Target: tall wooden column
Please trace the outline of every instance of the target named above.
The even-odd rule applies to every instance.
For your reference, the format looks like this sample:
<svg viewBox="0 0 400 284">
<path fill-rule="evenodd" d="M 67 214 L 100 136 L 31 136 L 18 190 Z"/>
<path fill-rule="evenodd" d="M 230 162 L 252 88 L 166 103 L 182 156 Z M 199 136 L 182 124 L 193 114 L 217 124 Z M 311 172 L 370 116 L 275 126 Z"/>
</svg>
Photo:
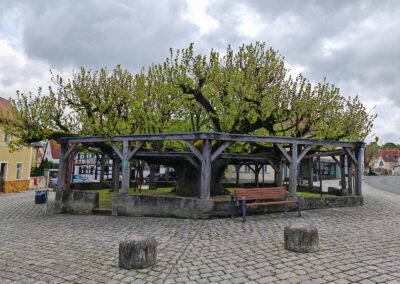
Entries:
<svg viewBox="0 0 400 284">
<path fill-rule="evenodd" d="M 211 144 L 210 140 L 206 139 L 208 140 L 203 140 L 202 160 L 201 165 L 201 176 L 200 189 L 199 198 L 202 199 L 209 199 L 210 197 L 211 174 Z"/>
<path fill-rule="evenodd" d="M 295 197 L 296 196 L 297 186 L 297 168 L 298 162 L 297 164 L 298 153 L 298 149 L 297 144 L 292 144 L 291 147 L 291 156 L 289 184 L 289 192 L 291 197 Z"/>
<path fill-rule="evenodd" d="M 120 165 L 120 160 L 116 157 L 113 158 L 112 171 L 112 183 L 111 187 L 114 193 L 115 191 L 115 193 L 119 192 L 119 183 L 120 169 L 119 171 Z"/>
<path fill-rule="evenodd" d="M 130 161 L 128 156 L 129 152 L 129 141 L 123 141 L 123 146 L 122 153 L 123 159 L 121 164 L 122 168 L 122 173 L 121 188 L 121 192 L 124 193 L 128 193 L 129 189 L 130 173 Z"/>
<path fill-rule="evenodd" d="M 61 143 L 61 151 L 59 160 L 58 179 L 57 184 L 57 188 L 60 190 L 66 190 L 67 188 L 68 175 L 67 172 L 69 171 L 68 160 L 67 151 L 68 153 L 68 144 L 66 143 Z"/>
<path fill-rule="evenodd" d="M 347 157 L 347 161 L 348 177 L 348 193 L 349 195 L 353 194 L 353 180 L 352 165 L 352 161 L 350 157 L 348 155 Z"/>
<path fill-rule="evenodd" d="M 356 152 L 357 164 L 355 175 L 355 193 L 357 196 L 361 196 L 362 194 L 362 185 L 363 165 L 363 159 L 364 151 L 363 147 L 358 147 L 360 148 L 357 148 L 355 152 Z"/>
<path fill-rule="evenodd" d="M 282 187 L 283 185 L 283 180 L 285 161 L 282 159 L 280 159 L 279 164 L 279 169 L 277 173 L 277 179 L 276 183 L 278 187 Z"/>
<path fill-rule="evenodd" d="M 345 168 L 345 157 L 346 156 L 342 155 L 340 157 L 340 166 L 341 182 L 341 188 L 342 190 L 346 189 L 346 185 Z"/>
<path fill-rule="evenodd" d="M 308 179 L 307 177 L 308 182 L 308 186 L 311 190 L 313 187 L 313 170 L 314 166 L 313 168 L 314 161 L 313 163 L 313 158 L 309 158 L 308 160 L 307 158 L 307 164 L 308 170 L 307 168 L 308 174 Z"/>
</svg>

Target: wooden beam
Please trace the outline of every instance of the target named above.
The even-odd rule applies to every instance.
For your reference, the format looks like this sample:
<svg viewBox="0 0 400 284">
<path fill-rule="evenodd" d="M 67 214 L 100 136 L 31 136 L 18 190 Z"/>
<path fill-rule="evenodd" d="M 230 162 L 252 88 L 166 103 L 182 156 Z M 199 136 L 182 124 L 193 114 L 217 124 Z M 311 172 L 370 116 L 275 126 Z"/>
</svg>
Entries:
<svg viewBox="0 0 400 284">
<path fill-rule="evenodd" d="M 112 143 L 111 144 L 112 148 L 117 155 L 121 160 L 125 160 L 124 159 L 123 155 L 116 144 Z"/>
<path fill-rule="evenodd" d="M 198 149 L 190 142 L 189 141 L 185 141 L 185 143 L 188 147 L 195 155 L 199 160 L 200 161 L 202 161 L 202 155 Z M 204 148 L 204 145 L 203 146 Z"/>
<path fill-rule="evenodd" d="M 310 150 L 311 148 L 311 146 L 308 146 L 304 149 L 303 150 L 298 156 L 297 159 L 297 163 L 299 163 Z"/>
<path fill-rule="evenodd" d="M 324 157 L 333 156 L 339 156 L 344 154 L 345 152 L 345 151 L 341 149 L 342 150 L 327 151 L 319 152 L 307 155 L 304 158 Z"/>
<path fill-rule="evenodd" d="M 210 197 L 211 175 L 211 141 L 209 140 L 204 140 L 203 143 L 201 170 L 201 181 L 199 198 L 202 199 L 209 199 Z"/>
<path fill-rule="evenodd" d="M 225 142 L 212 154 L 211 158 L 211 162 L 213 162 L 231 143 L 232 142 Z"/>
<path fill-rule="evenodd" d="M 286 160 L 291 164 L 292 163 L 292 159 L 287 152 L 283 147 L 281 144 L 276 144 L 277 147 Z M 297 161 L 297 149 L 296 152 L 296 160 L 294 161 Z"/>
<path fill-rule="evenodd" d="M 187 159 L 195 168 L 196 169 L 199 171 L 201 171 L 201 168 L 199 164 L 191 157 L 187 157 Z"/>
<path fill-rule="evenodd" d="M 128 152 L 128 160 L 131 160 L 134 155 L 140 150 L 143 145 L 144 145 L 145 141 L 141 141 L 129 154 Z"/>
<path fill-rule="evenodd" d="M 254 173 L 257 171 L 251 166 L 253 165 L 247 165 L 252 172 Z"/>
<path fill-rule="evenodd" d="M 337 156 L 331 156 L 331 158 L 335 161 L 338 166 L 341 166 L 341 161 L 340 161 L 335 157 Z M 341 155 L 340 157 L 342 157 Z"/>
<path fill-rule="evenodd" d="M 358 162 L 356 158 L 352 152 L 348 148 L 344 148 L 345 151 L 351 159 L 353 163 L 356 167 L 358 166 Z"/>
<path fill-rule="evenodd" d="M 94 136 L 88 137 L 64 137 L 57 139 L 63 143 L 67 142 L 74 143 L 98 143 L 111 142 L 134 141 L 152 141 L 175 140 L 195 140 L 199 139 L 208 140 L 224 141 L 239 142 L 255 142 L 262 143 L 285 144 L 293 144 L 319 146 L 329 146 L 353 148 L 361 142 L 333 141 L 328 140 L 322 141 L 300 138 L 284 137 L 268 136 L 260 136 L 240 134 L 217 133 L 217 132 L 210 133 L 206 132 L 190 132 L 188 133 L 176 133 L 154 134 L 135 134 L 119 136 L 109 137 Z"/>
<path fill-rule="evenodd" d="M 69 157 L 70 155 L 76 148 L 79 143 L 74 143 L 70 145 L 66 153 L 65 152 L 65 157 Z"/>
</svg>

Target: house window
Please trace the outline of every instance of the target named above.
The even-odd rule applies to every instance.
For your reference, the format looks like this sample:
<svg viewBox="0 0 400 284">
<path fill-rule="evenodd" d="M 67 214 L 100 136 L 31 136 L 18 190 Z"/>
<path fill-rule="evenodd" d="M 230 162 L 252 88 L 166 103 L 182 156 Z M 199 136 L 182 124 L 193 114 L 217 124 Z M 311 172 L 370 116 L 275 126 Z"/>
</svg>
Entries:
<svg viewBox="0 0 400 284">
<path fill-rule="evenodd" d="M 10 135 L 5 133 L 4 136 L 3 142 L 6 144 L 8 144 L 10 141 Z"/>
<path fill-rule="evenodd" d="M 240 170 L 242 172 L 246 173 L 250 173 L 251 171 L 250 167 L 247 165 L 245 165 L 241 167 Z"/>
<path fill-rule="evenodd" d="M 82 167 L 79 167 L 79 175 L 83 174 L 82 173 Z"/>
<path fill-rule="evenodd" d="M 22 178 L 22 163 L 17 163 L 16 170 L 16 179 L 19 180 Z"/>
</svg>

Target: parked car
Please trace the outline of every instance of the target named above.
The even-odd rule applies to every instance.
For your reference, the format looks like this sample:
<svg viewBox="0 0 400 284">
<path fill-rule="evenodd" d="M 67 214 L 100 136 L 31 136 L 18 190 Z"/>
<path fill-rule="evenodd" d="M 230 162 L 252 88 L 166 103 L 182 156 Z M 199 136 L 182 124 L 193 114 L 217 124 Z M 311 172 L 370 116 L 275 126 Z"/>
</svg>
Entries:
<svg viewBox="0 0 400 284">
<path fill-rule="evenodd" d="M 156 173 L 155 172 L 154 177 L 155 182 L 158 182 L 167 181 L 167 175 L 166 173 L 160 174 L 161 173 Z M 176 175 L 174 171 L 168 173 L 168 181 L 176 181 Z M 150 174 L 144 178 L 144 183 L 147 184 L 149 183 L 150 179 Z"/>
<path fill-rule="evenodd" d="M 73 175 L 72 178 L 72 183 L 86 183 L 99 182 L 96 180 L 90 179 L 83 176 L 77 175 Z M 56 178 L 51 178 L 49 182 L 49 187 L 53 188 L 53 187 L 57 186 L 58 181 L 58 177 L 54 177 Z"/>
</svg>

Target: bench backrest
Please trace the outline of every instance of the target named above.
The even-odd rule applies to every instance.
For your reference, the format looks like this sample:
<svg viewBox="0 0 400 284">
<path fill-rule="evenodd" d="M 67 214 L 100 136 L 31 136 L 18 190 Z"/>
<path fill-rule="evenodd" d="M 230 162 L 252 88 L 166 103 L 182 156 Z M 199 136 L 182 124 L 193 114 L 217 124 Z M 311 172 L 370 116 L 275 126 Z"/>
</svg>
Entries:
<svg viewBox="0 0 400 284">
<path fill-rule="evenodd" d="M 270 188 L 259 188 L 241 189 L 237 189 L 234 191 L 237 200 L 241 200 L 244 198 L 247 200 L 252 200 L 273 199 L 286 199 L 288 196 L 286 189 L 283 187 L 272 187 Z"/>
</svg>

